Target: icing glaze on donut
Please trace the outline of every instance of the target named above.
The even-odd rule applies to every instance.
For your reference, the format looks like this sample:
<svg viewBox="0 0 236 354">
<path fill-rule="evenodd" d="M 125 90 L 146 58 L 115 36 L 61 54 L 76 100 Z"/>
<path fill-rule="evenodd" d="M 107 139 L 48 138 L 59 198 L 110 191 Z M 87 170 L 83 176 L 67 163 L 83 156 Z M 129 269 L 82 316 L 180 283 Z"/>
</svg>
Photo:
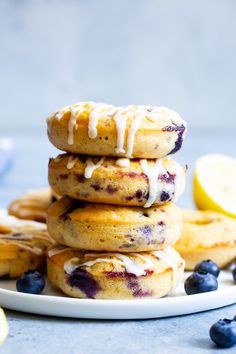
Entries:
<svg viewBox="0 0 236 354">
<path fill-rule="evenodd" d="M 93 266 L 94 264 L 102 262 L 103 263 L 113 263 L 121 265 L 124 267 L 127 273 L 133 274 L 136 276 L 141 276 L 146 274 L 146 270 L 151 268 L 153 266 L 153 262 L 149 258 L 137 253 L 137 254 L 130 253 L 130 257 L 123 254 L 117 253 L 107 253 L 101 254 L 91 253 L 87 253 L 85 256 L 95 259 L 81 263 L 78 257 L 74 257 L 64 263 L 64 269 L 67 274 L 71 274 L 76 268 L 84 266 L 89 267 Z M 138 257 L 142 259 L 143 263 L 139 263 L 135 261 L 131 258 L 132 256 Z"/>
<path fill-rule="evenodd" d="M 185 263 L 183 259 L 180 256 L 177 251 L 170 247 L 168 247 L 164 249 L 166 250 L 153 251 L 152 254 L 159 259 L 163 260 L 163 261 L 171 267 L 172 271 L 173 284 L 172 288 L 174 288 L 176 286 L 177 282 L 177 277 L 179 264 L 181 264 L 182 269 L 184 270 Z"/>
<path fill-rule="evenodd" d="M 19 247 L 29 251 L 38 255 L 41 255 L 43 252 L 43 250 L 32 243 L 32 240 L 40 240 L 47 241 L 52 244 L 56 242 L 46 233 L 46 225 L 42 223 L 31 221 L 18 219 L 12 216 L 6 215 L 8 214 L 2 211 L 0 213 L 0 244 L 6 245 L 13 244 Z"/>
<path fill-rule="evenodd" d="M 70 156 L 69 156 L 67 164 L 67 169 L 71 169 L 76 165 L 79 160 L 79 158 L 72 155 Z"/>
<path fill-rule="evenodd" d="M 155 162 L 154 166 L 150 167 L 146 159 L 141 159 L 141 166 L 149 181 L 149 194 L 148 199 L 144 206 L 145 208 L 149 208 L 155 201 L 157 199 L 158 189 L 158 184 L 157 182 L 159 174 L 163 173 L 164 168 L 163 167 L 162 160 L 158 158 Z"/>
<path fill-rule="evenodd" d="M 64 252 L 70 250 L 70 248 L 60 245 L 57 245 L 52 248 L 53 249 L 48 250 L 48 254 L 47 252 L 49 258 L 50 258 L 56 255 Z"/>
<path fill-rule="evenodd" d="M 128 157 L 132 157 L 135 135 L 141 124 L 142 120 L 144 117 L 153 123 L 160 118 L 164 118 L 168 115 L 173 122 L 178 118 L 178 122 L 183 122 L 183 132 L 185 129 L 185 123 L 176 112 L 165 107 L 161 107 L 138 105 L 130 105 L 122 107 L 115 107 L 115 106 L 102 103 L 88 102 L 81 102 L 57 111 L 54 117 L 60 120 L 66 111 L 70 110 L 71 116 L 68 122 L 68 144 L 71 145 L 74 143 L 74 129 L 77 129 L 77 120 L 79 116 L 85 109 L 89 110 L 88 133 L 89 138 L 94 139 L 97 137 L 97 126 L 100 119 L 104 116 L 109 117 L 115 121 L 117 133 L 117 142 L 115 150 L 117 154 L 121 153 Z M 131 119 L 127 134 L 127 152 L 124 147 L 126 138 L 127 121 Z M 50 120 L 52 116 L 48 118 L 49 128 L 50 132 Z"/>
<path fill-rule="evenodd" d="M 89 138 L 93 139 L 97 137 L 97 128 L 98 122 L 101 117 L 106 114 L 107 111 L 114 108 L 113 106 L 102 103 L 98 103 L 100 104 L 95 104 L 95 106 L 90 112 L 89 117 L 88 130 L 88 134 Z"/>
<path fill-rule="evenodd" d="M 103 157 L 95 164 L 93 163 L 92 158 L 88 158 L 86 161 L 86 165 L 84 173 L 84 177 L 87 179 L 91 178 L 94 171 L 95 170 L 101 166 L 105 159 L 105 157 Z"/>
<path fill-rule="evenodd" d="M 120 158 L 116 160 L 116 165 L 117 165 L 121 167 L 129 167 L 130 165 L 130 159 L 128 158 Z"/>
<path fill-rule="evenodd" d="M 128 137 L 127 146 L 128 146 L 127 151 L 127 157 L 131 158 L 133 153 L 133 148 L 135 135 L 140 126 L 142 120 L 144 116 L 144 114 L 145 113 L 141 112 L 136 115 L 136 116 L 133 120 L 130 126 L 128 133 Z"/>
</svg>

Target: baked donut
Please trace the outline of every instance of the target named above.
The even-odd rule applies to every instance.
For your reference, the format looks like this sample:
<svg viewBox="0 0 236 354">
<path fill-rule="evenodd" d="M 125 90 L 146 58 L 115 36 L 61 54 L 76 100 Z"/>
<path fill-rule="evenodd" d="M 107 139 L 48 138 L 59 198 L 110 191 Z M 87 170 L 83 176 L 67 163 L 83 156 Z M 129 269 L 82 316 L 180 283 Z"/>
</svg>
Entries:
<svg viewBox="0 0 236 354">
<path fill-rule="evenodd" d="M 186 128 L 186 123 L 177 113 L 165 107 L 145 106 L 132 106 L 116 107 L 108 104 L 89 102 L 81 102 L 58 110 L 47 119 L 48 131 L 49 139 L 54 146 L 64 151 L 78 154 L 82 154 L 104 156 L 112 156 L 142 158 L 160 158 L 176 152 L 181 148 Z"/>
<path fill-rule="evenodd" d="M 102 253 L 96 252 L 90 253 L 60 246 L 56 246 L 48 251 L 48 277 L 52 285 L 60 289 L 66 294 L 72 297 L 83 298 L 110 299 L 156 298 L 162 297 L 168 294 L 178 284 L 182 277 L 184 268 L 184 262 L 177 252 L 171 247 L 161 251 L 123 254 L 121 253 Z"/>
<path fill-rule="evenodd" d="M 168 203 L 158 208 L 152 207 L 148 209 L 144 209 L 140 207 L 131 207 L 113 206 L 102 204 L 95 204 L 73 200 L 67 197 L 63 197 L 51 205 L 48 210 L 47 223 L 49 234 L 60 244 L 80 249 L 99 251 L 124 252 L 136 252 L 162 249 L 175 243 L 180 236 L 182 224 L 182 213 L 174 204 Z"/>
<path fill-rule="evenodd" d="M 42 222 L 46 222 L 46 211 L 49 206 L 53 200 L 53 194 L 51 188 L 45 188 L 41 189 L 31 190 L 21 197 L 15 200 L 9 205 L 8 210 L 9 214 L 18 218 L 26 220 L 32 220 Z"/>
<path fill-rule="evenodd" d="M 154 160 L 134 159 L 130 160 L 126 158 L 96 158 L 76 155 L 64 154 L 49 160 L 49 182 L 51 186 L 58 194 L 68 196 L 74 199 L 84 200 L 95 203 L 102 203 L 129 206 L 140 206 L 149 207 L 152 205 L 161 205 L 169 201 L 176 201 L 183 191 L 185 184 L 185 170 L 179 164 L 167 157 L 162 159 Z"/>
<path fill-rule="evenodd" d="M 2 211 L 0 213 L 0 278 L 15 278 L 21 276 L 25 271 L 30 270 L 41 269 L 45 266 L 46 254 L 47 248 L 53 244 L 54 240 L 48 235 L 45 224 L 31 221 L 21 220 L 7 214 Z"/>
<path fill-rule="evenodd" d="M 183 212 L 183 221 L 184 219 L 183 229 L 181 237 L 174 246 L 177 251 L 179 252 L 186 262 L 186 270 L 193 270 L 197 263 L 199 263 L 204 260 L 210 259 L 219 265 L 219 267 L 224 267 L 230 264 L 236 258 L 236 220 L 217 212 L 205 211 L 189 211 L 187 210 Z"/>
</svg>

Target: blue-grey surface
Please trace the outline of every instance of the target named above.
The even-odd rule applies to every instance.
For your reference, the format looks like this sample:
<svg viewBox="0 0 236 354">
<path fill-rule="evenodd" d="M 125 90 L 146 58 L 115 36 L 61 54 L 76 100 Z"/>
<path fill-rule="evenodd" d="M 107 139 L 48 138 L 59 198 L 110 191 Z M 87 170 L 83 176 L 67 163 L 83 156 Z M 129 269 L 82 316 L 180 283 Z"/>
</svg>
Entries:
<svg viewBox="0 0 236 354">
<path fill-rule="evenodd" d="M 20 354 L 46 354 L 54 352 L 58 354 L 111 354 L 131 354 L 135 353 L 140 354 L 171 354 L 175 352 L 176 354 L 215 353 L 215 348 L 208 336 L 209 326 L 220 318 L 233 317 L 236 313 L 236 305 L 217 310 L 193 315 L 165 319 L 130 321 L 98 321 L 73 319 L 67 319 L 44 317 L 7 311 L 10 328 L 10 334 L 6 342 L 0 351 L 5 354 L 15 353 Z M 46 136 L 39 138 L 27 136 L 15 139 L 15 162 L 12 169 L 0 183 L 0 196 L 1 206 L 7 205 L 7 203 L 28 188 L 45 186 L 47 182 L 47 163 L 49 155 L 55 155 L 56 151 L 47 141 Z M 213 151 L 218 152 L 231 153 L 236 150 L 236 142 L 234 136 L 208 136 L 204 137 L 200 136 L 188 136 L 181 152 L 178 155 L 178 160 L 189 165 L 190 169 L 188 179 L 187 189 L 179 204 L 185 207 L 192 207 L 191 190 L 191 178 L 194 162 L 199 155 Z M 235 348 L 227 351 L 222 349 L 221 353 L 235 352 Z"/>
<path fill-rule="evenodd" d="M 206 1 L 192 0 L 121 0 L 117 1 L 103 0 L 32 0 L 0 0 L 0 7 L 0 87 L 1 107 L 0 130 L 9 135 L 9 129 L 16 132 L 24 132 L 28 130 L 32 132 L 42 131 L 42 120 L 57 108 L 81 100 L 92 100 L 118 104 L 137 103 L 165 105 L 176 110 L 191 123 L 191 128 L 202 131 L 206 129 L 226 131 L 236 127 L 235 83 L 236 79 L 235 63 L 236 59 L 236 23 L 235 19 L 236 7 L 236 0 L 210 0 Z"/>
</svg>

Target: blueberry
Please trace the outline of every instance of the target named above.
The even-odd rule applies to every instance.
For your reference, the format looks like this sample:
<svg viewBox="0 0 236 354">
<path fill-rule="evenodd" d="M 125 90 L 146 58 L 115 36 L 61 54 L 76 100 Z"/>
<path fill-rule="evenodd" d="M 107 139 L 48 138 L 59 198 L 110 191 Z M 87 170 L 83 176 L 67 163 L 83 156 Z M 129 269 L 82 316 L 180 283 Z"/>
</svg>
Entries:
<svg viewBox="0 0 236 354">
<path fill-rule="evenodd" d="M 200 263 L 197 264 L 194 269 L 195 272 L 200 271 L 201 271 L 213 274 L 217 279 L 218 275 L 219 277 L 220 269 L 217 264 L 210 260 L 205 260 Z"/>
<path fill-rule="evenodd" d="M 227 319 L 220 319 L 219 321 L 214 324 L 213 325 L 210 329 L 210 332 L 209 332 L 211 340 L 218 346 L 224 348 L 228 348 L 234 346 L 236 343 L 236 321 Z"/>
<path fill-rule="evenodd" d="M 236 284 L 236 267 L 235 267 L 232 272 L 233 278 Z"/>
<path fill-rule="evenodd" d="M 211 274 L 206 272 L 199 271 L 193 273 L 185 280 L 184 287 L 187 294 L 189 295 L 212 291 L 217 290 L 218 286 L 218 282 L 216 277 L 215 276 Z"/>
<path fill-rule="evenodd" d="M 33 294 L 40 294 L 43 290 L 45 286 L 45 280 L 44 278 L 39 272 L 31 270 L 26 271 L 28 272 L 23 273 L 23 274 L 16 282 L 16 287 L 18 292 L 28 293 Z"/>
</svg>

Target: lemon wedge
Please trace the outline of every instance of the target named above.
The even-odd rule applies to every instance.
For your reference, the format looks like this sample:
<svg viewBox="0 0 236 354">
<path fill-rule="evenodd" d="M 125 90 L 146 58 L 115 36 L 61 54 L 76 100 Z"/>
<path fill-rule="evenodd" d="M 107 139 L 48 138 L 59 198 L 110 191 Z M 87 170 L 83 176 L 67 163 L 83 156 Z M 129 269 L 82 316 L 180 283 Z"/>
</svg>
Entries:
<svg viewBox="0 0 236 354">
<path fill-rule="evenodd" d="M 200 210 L 211 210 L 221 212 L 229 216 L 236 218 L 236 159 L 233 158 L 226 155 L 216 154 L 210 154 L 201 157 L 197 160 L 194 173 L 193 192 L 195 203 Z"/>
<path fill-rule="evenodd" d="M 6 338 L 8 334 L 8 323 L 4 312 L 1 307 L 0 310 L 0 345 L 2 345 Z"/>
</svg>

